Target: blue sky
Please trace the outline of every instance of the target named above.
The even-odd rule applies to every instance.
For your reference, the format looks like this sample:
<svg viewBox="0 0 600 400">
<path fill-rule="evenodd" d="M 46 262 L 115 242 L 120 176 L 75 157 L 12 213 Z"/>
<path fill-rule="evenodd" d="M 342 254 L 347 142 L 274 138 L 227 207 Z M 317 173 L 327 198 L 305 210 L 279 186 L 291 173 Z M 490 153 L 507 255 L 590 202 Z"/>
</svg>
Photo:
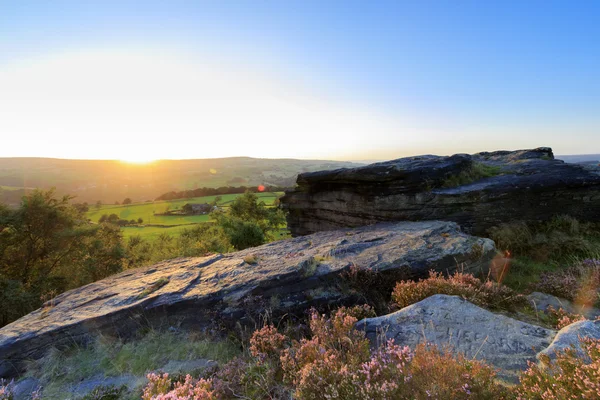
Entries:
<svg viewBox="0 0 600 400">
<path fill-rule="evenodd" d="M 77 158 L 128 158 L 135 147 L 137 159 L 238 156 L 357 159 L 383 159 L 423 153 L 449 154 L 458 152 L 550 146 L 559 154 L 600 152 L 600 2 L 506 1 L 147 1 L 0 1 L 0 106 L 0 132 L 10 142 L 0 150 L 0 156 L 43 156 Z M 176 138 L 199 145 L 176 149 L 155 143 Z M 105 138 L 120 145 L 97 144 L 92 150 L 81 137 Z"/>
</svg>

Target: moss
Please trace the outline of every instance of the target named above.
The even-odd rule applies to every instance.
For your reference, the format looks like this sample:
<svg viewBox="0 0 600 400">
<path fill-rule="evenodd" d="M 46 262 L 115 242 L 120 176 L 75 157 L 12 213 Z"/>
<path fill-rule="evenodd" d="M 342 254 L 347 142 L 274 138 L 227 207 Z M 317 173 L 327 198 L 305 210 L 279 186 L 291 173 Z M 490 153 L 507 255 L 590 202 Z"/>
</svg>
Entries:
<svg viewBox="0 0 600 400">
<path fill-rule="evenodd" d="M 299 266 L 304 276 L 307 277 L 314 275 L 319 264 L 319 261 L 314 258 L 316 257 L 310 257 L 302 262 L 301 262 Z"/>
<path fill-rule="evenodd" d="M 478 162 L 474 162 L 471 167 L 460 172 L 459 174 L 450 176 L 443 181 L 441 186 L 447 188 L 455 187 L 469 184 L 482 179 L 498 175 L 502 172 L 500 167 L 492 166 Z"/>
<path fill-rule="evenodd" d="M 256 256 L 254 255 L 249 255 L 245 257 L 244 257 L 243 261 L 248 264 L 251 265 L 256 265 L 258 262 L 258 260 Z"/>
</svg>

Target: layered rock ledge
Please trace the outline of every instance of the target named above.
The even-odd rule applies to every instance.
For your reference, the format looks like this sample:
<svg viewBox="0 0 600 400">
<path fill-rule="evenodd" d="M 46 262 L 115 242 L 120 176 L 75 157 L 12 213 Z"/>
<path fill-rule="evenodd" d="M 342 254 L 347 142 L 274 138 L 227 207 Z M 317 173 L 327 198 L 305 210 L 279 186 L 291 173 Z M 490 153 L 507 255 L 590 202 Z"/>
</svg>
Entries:
<svg viewBox="0 0 600 400">
<path fill-rule="evenodd" d="M 555 159 L 551 148 L 539 148 L 530 150 L 485 152 L 472 155 L 460 154 L 447 157 L 429 155 L 404 158 L 363 167 L 299 174 L 296 189 L 287 192 L 281 200 L 282 207 L 289 211 L 288 225 L 294 237 L 344 227 L 355 227 L 386 221 L 399 221 L 444 220 L 457 222 L 468 231 L 483 236 L 489 228 L 504 222 L 546 220 L 556 215 L 567 214 L 585 221 L 600 221 L 600 168 L 589 165 L 568 164 Z"/>
<path fill-rule="evenodd" d="M 234 253 L 206 257 L 170 260 L 153 266 L 128 271 L 59 295 L 40 309 L 0 329 L 0 378 L 18 374 L 26 360 L 40 357 L 49 347 L 83 343 L 100 334 L 129 336 L 141 328 L 149 326 L 159 327 L 202 328 L 248 321 L 248 309 L 257 314 L 269 307 L 274 314 L 302 314 L 308 307 L 334 305 L 358 301 L 356 290 L 348 286 L 343 276 L 352 265 L 399 277 L 424 277 L 431 269 L 450 273 L 459 266 L 469 271 L 486 270 L 495 252 L 493 241 L 466 235 L 455 223 L 434 221 L 379 224 L 361 228 L 323 232 L 304 237 L 281 241 Z"/>
</svg>

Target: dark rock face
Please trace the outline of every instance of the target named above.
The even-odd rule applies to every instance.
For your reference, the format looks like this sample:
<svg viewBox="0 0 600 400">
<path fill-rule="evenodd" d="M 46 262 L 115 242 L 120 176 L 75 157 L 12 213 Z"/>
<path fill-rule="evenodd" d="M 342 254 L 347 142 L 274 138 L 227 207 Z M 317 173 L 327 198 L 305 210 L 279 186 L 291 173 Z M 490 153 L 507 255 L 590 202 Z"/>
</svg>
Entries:
<svg viewBox="0 0 600 400">
<path fill-rule="evenodd" d="M 486 152 L 472 155 L 462 154 L 446 157 L 428 155 L 401 159 L 355 168 L 305 173 L 298 176 L 296 189 L 287 192 L 281 200 L 282 207 L 289 211 L 288 226 L 295 237 L 321 231 L 367 225 L 384 221 L 399 221 L 444 220 L 457 222 L 468 231 L 483 236 L 490 227 L 506 222 L 518 220 L 529 221 L 545 220 L 560 214 L 568 214 L 585 221 L 600 221 L 600 167 L 564 163 L 554 158 L 551 148 L 539 148 L 531 150 Z M 472 173 L 484 170 L 483 174 Z M 475 178 L 469 181 L 469 175 Z"/>
<path fill-rule="evenodd" d="M 143 326 L 206 328 L 219 324 L 250 323 L 248 309 L 257 314 L 269 307 L 274 315 L 286 313 L 301 315 L 308 307 L 333 305 L 357 301 L 357 291 L 346 284 L 344 276 L 351 265 L 368 268 L 383 274 L 400 273 L 405 277 L 423 277 L 430 269 L 446 272 L 453 271 L 459 264 L 468 271 L 486 270 L 495 252 L 493 241 L 463 234 L 456 223 L 436 221 L 379 224 L 367 227 L 318 233 L 310 236 L 281 241 L 231 254 L 166 261 L 153 266 L 128 271 L 62 294 L 30 314 L 0 329 L 0 377 L 7 377 L 20 372 L 24 360 L 41 357 L 48 347 L 86 342 L 99 333 L 128 337 Z"/>
</svg>

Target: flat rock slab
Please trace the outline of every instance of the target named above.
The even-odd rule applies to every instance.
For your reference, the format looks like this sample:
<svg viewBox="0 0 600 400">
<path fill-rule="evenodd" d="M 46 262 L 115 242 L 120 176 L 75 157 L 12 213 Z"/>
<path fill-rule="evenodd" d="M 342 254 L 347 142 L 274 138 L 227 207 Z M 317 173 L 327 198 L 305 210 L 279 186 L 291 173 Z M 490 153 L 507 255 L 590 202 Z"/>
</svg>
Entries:
<svg viewBox="0 0 600 400">
<path fill-rule="evenodd" d="M 584 221 L 600 222 L 600 167 L 565 163 L 554 159 L 552 149 L 544 147 L 530 150 L 485 152 L 471 155 L 459 154 L 448 157 L 428 155 L 404 158 L 360 167 L 305 173 L 298 175 L 296 188 L 287 192 L 281 199 L 282 207 L 288 210 L 288 226 L 294 237 L 320 231 L 365 225 L 385 221 L 398 221 L 445 220 L 457 222 L 474 234 L 485 235 L 490 227 L 506 222 L 547 220 L 556 215 L 568 214 Z M 465 179 L 473 170 L 484 171 L 479 179 Z"/>
<path fill-rule="evenodd" d="M 484 361 L 499 370 L 499 376 L 508 381 L 516 381 L 518 372 L 527 369 L 527 361 L 536 361 L 536 355 L 549 346 L 557 331 L 533 325 L 487 311 L 457 296 L 435 295 L 388 315 L 362 320 L 357 323 L 357 328 L 365 331 L 367 336 L 374 345 L 388 339 L 394 339 L 397 344 L 413 347 L 422 342 L 435 344 L 441 347 L 447 346 L 454 351 L 463 353 L 466 357 Z"/>
<path fill-rule="evenodd" d="M 362 228 L 323 232 L 310 236 L 281 241 L 234 253 L 198 258 L 175 259 L 144 268 L 130 270 L 57 296 L 42 308 L 0 329 L 0 378 L 15 375 L 20 371 L 25 360 L 42 356 L 48 347 L 86 342 L 99 333 L 126 337 L 147 326 L 167 327 L 172 326 L 201 328 L 247 321 L 247 309 L 259 314 L 268 306 L 274 314 L 302 314 L 308 307 L 349 303 L 356 300 L 354 292 L 344 289 L 343 277 L 352 264 L 383 273 L 400 272 L 415 277 L 425 277 L 429 270 L 451 272 L 459 266 L 468 270 L 486 270 L 495 252 L 492 240 L 473 237 L 462 233 L 457 224 L 448 222 L 425 221 L 375 225 Z"/>
</svg>

